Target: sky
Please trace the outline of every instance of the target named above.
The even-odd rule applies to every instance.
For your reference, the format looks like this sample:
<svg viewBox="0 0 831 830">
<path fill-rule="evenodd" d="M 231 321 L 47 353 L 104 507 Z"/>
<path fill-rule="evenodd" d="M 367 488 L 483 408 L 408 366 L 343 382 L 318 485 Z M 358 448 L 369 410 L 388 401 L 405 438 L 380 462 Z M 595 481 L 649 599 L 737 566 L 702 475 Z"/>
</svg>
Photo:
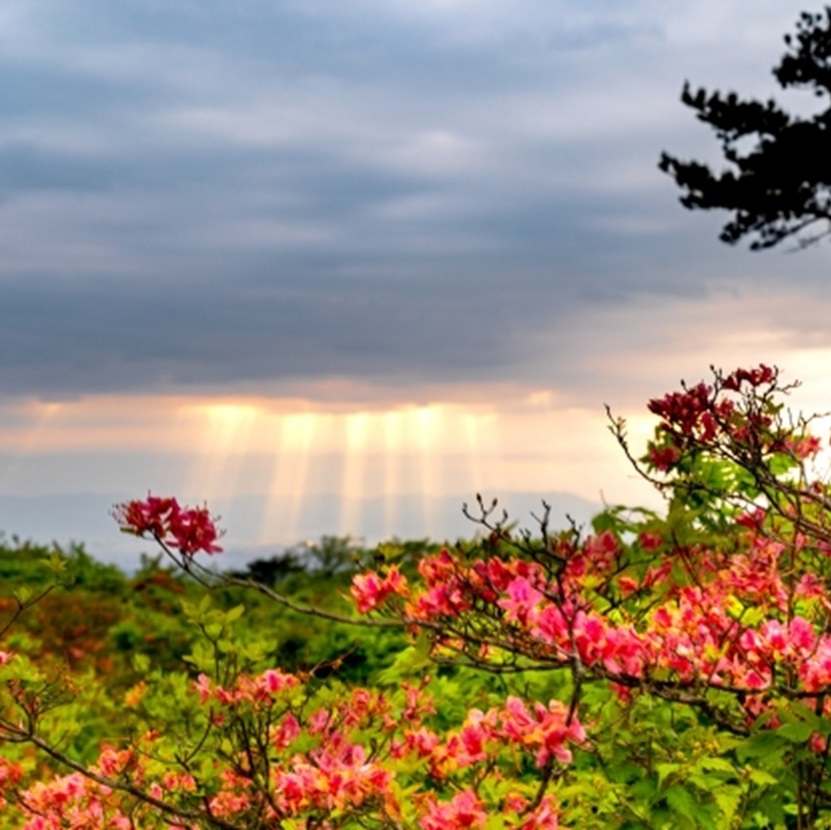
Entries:
<svg viewBox="0 0 831 830">
<path fill-rule="evenodd" d="M 262 551 L 331 532 L 375 540 L 392 536 L 447 538 L 476 531 L 459 510 L 479 492 L 503 500 L 523 523 L 541 497 L 584 518 L 601 503 L 659 503 L 626 463 L 606 428 L 604 403 L 628 419 L 634 444 L 652 430 L 645 400 L 707 375 L 708 367 L 773 363 L 802 384 L 794 405 L 812 411 L 827 407 L 831 339 L 828 247 L 755 253 L 717 241 L 726 214 L 693 214 L 679 207 L 677 187 L 656 168 L 660 152 L 718 162 L 716 140 L 678 100 L 683 83 L 776 98 L 787 108 L 811 108 L 808 93 L 780 93 L 770 72 L 804 5 L 786 0 L 633 0 L 618 4 L 588 0 L 181 0 L 177 3 L 92 0 L 6 0 L 0 14 L 0 528 L 34 541 L 83 541 L 96 556 L 125 562 L 142 544 L 120 536 L 108 513 L 112 500 L 170 493 L 221 512 L 229 551 Z"/>
</svg>

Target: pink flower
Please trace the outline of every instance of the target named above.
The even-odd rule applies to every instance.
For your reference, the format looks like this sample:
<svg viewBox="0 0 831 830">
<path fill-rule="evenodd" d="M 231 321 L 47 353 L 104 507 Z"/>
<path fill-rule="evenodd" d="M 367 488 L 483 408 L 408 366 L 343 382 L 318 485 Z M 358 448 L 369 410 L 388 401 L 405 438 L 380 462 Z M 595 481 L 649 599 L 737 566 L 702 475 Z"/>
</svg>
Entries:
<svg viewBox="0 0 831 830">
<path fill-rule="evenodd" d="M 543 598 L 542 593 L 532 586 L 527 577 L 517 577 L 505 589 L 507 597 L 499 600 L 496 604 L 506 612 L 505 618 L 509 621 L 516 621 L 523 625 L 527 625 L 537 606 Z"/>
<path fill-rule="evenodd" d="M 820 451 L 821 447 L 820 438 L 810 435 L 799 438 L 790 437 L 785 439 L 785 447 L 797 460 L 805 460 L 814 456 Z"/>
<path fill-rule="evenodd" d="M 544 797 L 539 805 L 526 819 L 520 826 L 519 830 L 558 830 L 558 814 L 553 797 L 549 795 Z"/>
<path fill-rule="evenodd" d="M 350 592 L 355 600 L 359 613 L 367 613 L 380 607 L 390 595 L 395 594 L 403 596 L 407 594 L 407 582 L 396 566 L 391 566 L 383 577 L 374 571 L 354 576 Z"/>
<path fill-rule="evenodd" d="M 203 705 L 208 701 L 212 693 L 211 683 L 206 674 L 200 673 L 196 681 L 194 681 L 194 685 L 200 696 L 200 704 Z"/>
<path fill-rule="evenodd" d="M 301 730 L 300 725 L 295 717 L 292 713 L 288 713 L 283 719 L 271 738 L 272 744 L 276 749 L 286 749 L 299 735 Z"/>
<path fill-rule="evenodd" d="M 568 722 L 568 708 L 561 701 L 551 700 L 548 707 L 536 702 L 532 713 L 521 699 L 511 696 L 506 701 L 505 708 L 500 714 L 502 736 L 508 740 L 536 751 L 536 764 L 542 769 L 552 757 L 563 763 L 571 763 L 572 755 L 565 742 L 582 743 L 587 736 L 577 717 Z"/>
<path fill-rule="evenodd" d="M 293 675 L 287 674 L 278 670 L 270 669 L 265 671 L 259 680 L 259 684 L 263 690 L 272 695 L 277 694 L 285 689 L 294 687 L 299 683 L 298 679 Z"/>
<path fill-rule="evenodd" d="M 454 830 L 461 828 L 484 827 L 487 820 L 487 814 L 484 810 L 482 803 L 474 792 L 470 790 L 466 790 L 459 793 L 449 802 L 441 803 L 434 801 L 430 804 L 428 811 L 421 819 L 420 824 L 423 830 Z"/>
</svg>

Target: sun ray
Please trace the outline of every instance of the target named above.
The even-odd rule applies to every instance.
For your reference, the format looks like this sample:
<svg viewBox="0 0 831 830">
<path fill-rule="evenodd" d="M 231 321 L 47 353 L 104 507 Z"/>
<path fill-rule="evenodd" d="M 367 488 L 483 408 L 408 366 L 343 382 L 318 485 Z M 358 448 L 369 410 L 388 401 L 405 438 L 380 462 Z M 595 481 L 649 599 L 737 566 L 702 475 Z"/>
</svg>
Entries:
<svg viewBox="0 0 831 830">
<path fill-rule="evenodd" d="M 308 493 L 309 468 L 318 441 L 325 436 L 331 416 L 309 411 L 283 414 L 275 418 L 275 427 L 272 433 L 272 467 L 271 478 L 265 497 L 265 504 L 259 538 L 261 543 L 275 542 L 292 543 L 300 536 L 300 523 Z"/>
<path fill-rule="evenodd" d="M 186 495 L 196 494 L 203 498 L 229 498 L 241 494 L 240 479 L 246 455 L 252 451 L 262 414 L 257 407 L 247 404 L 234 404 L 222 402 L 209 404 L 202 407 L 203 423 L 199 445 L 200 449 L 195 457 L 185 490 Z"/>
<path fill-rule="evenodd" d="M 20 471 L 30 456 L 39 452 L 43 445 L 48 442 L 49 434 L 57 431 L 66 410 L 65 406 L 59 402 L 31 402 L 22 417 L 30 423 L 16 443 L 13 459 L 3 470 L 0 474 L 0 492 L 5 492 L 8 485 L 14 487 L 14 483 Z"/>
<path fill-rule="evenodd" d="M 367 444 L 369 435 L 370 414 L 366 412 L 355 412 L 345 416 L 343 473 L 342 478 L 339 529 L 340 535 L 360 535 L 362 507 L 362 500 L 365 495 L 365 480 Z"/>
<path fill-rule="evenodd" d="M 299 523 L 306 501 L 309 466 L 316 435 L 321 425 L 325 424 L 327 419 L 311 412 L 286 417 L 284 422 L 285 436 L 285 443 L 295 449 L 294 473 L 288 498 L 287 529 L 292 540 L 300 534 Z"/>
<path fill-rule="evenodd" d="M 431 535 L 434 531 L 434 499 L 437 489 L 438 457 L 435 450 L 441 443 L 442 408 L 436 404 L 415 408 L 411 413 L 411 419 L 418 455 L 420 484 L 419 491 L 421 501 L 425 535 Z"/>
<path fill-rule="evenodd" d="M 382 413 L 384 443 L 384 474 L 383 489 L 384 511 L 384 537 L 391 537 L 396 534 L 397 504 L 399 493 L 400 460 L 402 445 L 403 415 L 398 409 Z"/>
<path fill-rule="evenodd" d="M 475 413 L 463 413 L 461 417 L 462 432 L 464 436 L 468 462 L 468 472 L 470 480 L 470 490 L 480 492 L 483 488 L 481 457 L 481 417 Z"/>
</svg>

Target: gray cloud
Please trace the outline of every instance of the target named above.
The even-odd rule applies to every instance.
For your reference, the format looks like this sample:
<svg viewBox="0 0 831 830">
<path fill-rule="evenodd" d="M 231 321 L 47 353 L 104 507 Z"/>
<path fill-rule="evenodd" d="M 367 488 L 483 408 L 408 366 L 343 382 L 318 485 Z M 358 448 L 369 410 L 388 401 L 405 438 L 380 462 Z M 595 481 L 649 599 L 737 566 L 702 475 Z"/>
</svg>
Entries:
<svg viewBox="0 0 831 830">
<path fill-rule="evenodd" d="M 540 333 L 569 328 L 598 310 L 647 296 L 700 296 L 714 280 L 745 290 L 782 279 L 785 260 L 719 249 L 710 220 L 685 215 L 654 165 L 659 151 L 683 140 L 693 153 L 709 144 L 676 101 L 683 77 L 737 69 L 737 52 L 748 50 L 735 82 L 757 84 L 778 55 L 780 36 L 798 15 L 799 4 L 741 3 L 741 12 L 704 0 L 675 9 L 647 0 L 610 12 L 607 4 L 567 2 L 382 2 L 180 3 L 20 2 L 2 11 L 0 77 L 0 383 L 6 392 L 57 397 L 94 392 L 201 386 L 343 375 L 379 383 L 518 378 L 531 373 Z M 819 259 L 805 259 L 799 278 L 806 289 L 825 278 Z M 561 342 L 559 360 L 573 363 L 581 344 Z M 702 59 L 702 42 L 732 50 Z"/>
</svg>

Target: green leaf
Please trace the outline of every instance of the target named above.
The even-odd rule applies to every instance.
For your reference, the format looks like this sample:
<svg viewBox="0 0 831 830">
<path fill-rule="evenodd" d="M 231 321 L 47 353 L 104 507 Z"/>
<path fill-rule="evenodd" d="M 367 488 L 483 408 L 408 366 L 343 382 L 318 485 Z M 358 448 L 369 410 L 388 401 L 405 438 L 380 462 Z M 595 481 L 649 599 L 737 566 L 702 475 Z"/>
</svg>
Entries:
<svg viewBox="0 0 831 830">
<path fill-rule="evenodd" d="M 241 647 L 241 654 L 249 660 L 253 662 L 258 662 L 263 660 L 266 654 L 266 650 L 263 644 L 258 642 L 250 643 Z"/>
<path fill-rule="evenodd" d="M 770 773 L 764 770 L 754 768 L 748 771 L 748 777 L 752 783 L 758 786 L 772 786 L 778 784 L 778 779 Z"/>
<path fill-rule="evenodd" d="M 658 775 L 658 787 L 661 788 L 668 777 L 672 776 L 675 773 L 681 768 L 681 765 L 677 763 L 659 763 L 661 764 L 656 764 L 655 769 Z"/>
<path fill-rule="evenodd" d="M 217 651 L 221 654 L 230 654 L 236 652 L 237 648 L 234 642 L 227 638 L 220 638 L 216 643 Z"/>
<path fill-rule="evenodd" d="M 749 759 L 763 757 L 767 757 L 783 750 L 784 746 L 784 736 L 780 736 L 778 731 L 764 731 L 752 735 L 741 745 L 737 749 L 737 756 L 739 761 L 743 763 Z"/>
<path fill-rule="evenodd" d="M 702 770 L 722 772 L 732 775 L 736 774 L 736 770 L 733 764 L 721 757 L 706 757 L 699 760 L 698 765 Z"/>
<path fill-rule="evenodd" d="M 676 784 L 666 790 L 664 794 L 667 804 L 671 809 L 674 812 L 685 817 L 690 818 L 698 811 L 699 807 L 698 803 L 694 796 L 682 784 Z"/>
<path fill-rule="evenodd" d="M 615 508 L 610 508 L 599 513 L 592 518 L 591 522 L 592 528 L 595 534 L 599 534 L 608 531 L 614 532 L 618 530 L 620 525 L 619 517 L 615 513 Z"/>
<path fill-rule="evenodd" d="M 64 555 L 58 551 L 54 551 L 50 555 L 46 563 L 48 568 L 52 573 L 59 574 L 63 573 L 67 568 L 68 563 Z"/>
<path fill-rule="evenodd" d="M 807 742 L 815 730 L 810 723 L 799 722 L 794 722 L 785 724 L 775 731 L 779 736 L 793 743 L 800 744 Z"/>
<path fill-rule="evenodd" d="M 781 476 L 790 470 L 798 466 L 798 462 L 790 455 L 782 453 L 776 453 L 768 459 L 768 466 L 772 474 L 777 477 Z"/>
<path fill-rule="evenodd" d="M 713 790 L 713 797 L 723 816 L 727 822 L 731 822 L 739 808 L 743 796 L 739 790 L 732 788 L 717 788 Z"/>
<path fill-rule="evenodd" d="M 388 543 L 380 543 L 375 550 L 374 554 L 376 559 L 380 562 L 385 563 L 395 562 L 401 558 L 404 552 L 404 548 L 399 544 L 386 542 Z"/>
<path fill-rule="evenodd" d="M 219 638 L 223 631 L 223 626 L 219 623 L 211 623 L 206 625 L 204 630 L 207 636 L 213 639 Z"/>
<path fill-rule="evenodd" d="M 213 667 L 214 661 L 212 652 L 204 642 L 196 642 L 193 646 L 192 651 L 188 654 L 184 655 L 183 659 L 198 669 L 204 671 L 210 671 Z"/>
<path fill-rule="evenodd" d="M 715 822 L 709 813 L 699 809 L 699 810 L 695 815 L 695 819 L 699 827 L 703 830 L 723 830 L 723 824 L 720 828 Z"/>
<path fill-rule="evenodd" d="M 229 610 L 225 615 L 225 620 L 226 624 L 230 624 L 241 618 L 245 612 L 245 606 L 240 604 Z"/>
<path fill-rule="evenodd" d="M 805 705 L 795 701 L 790 701 L 787 708 L 780 709 L 779 714 L 783 723 L 804 723 L 811 727 L 811 731 L 818 731 L 821 727 L 822 720 L 813 709 Z"/>
<path fill-rule="evenodd" d="M 41 672 L 23 655 L 15 655 L 12 660 L 0 666 L 0 683 L 11 681 L 25 681 L 35 683 L 41 680 Z"/>
<path fill-rule="evenodd" d="M 404 648 L 398 655 L 391 666 L 379 672 L 378 677 L 379 682 L 386 685 L 396 685 L 404 678 L 418 673 L 422 673 L 433 665 L 430 657 L 432 646 L 432 642 L 427 634 L 421 632 L 414 645 Z"/>
<path fill-rule="evenodd" d="M 15 599 L 21 605 L 25 605 L 27 601 L 31 598 L 32 594 L 32 590 L 26 586 L 22 586 L 15 590 L 13 595 Z"/>
<path fill-rule="evenodd" d="M 141 653 L 134 653 L 132 659 L 132 665 L 136 672 L 145 676 L 150 670 L 150 659 L 148 655 Z"/>
</svg>

